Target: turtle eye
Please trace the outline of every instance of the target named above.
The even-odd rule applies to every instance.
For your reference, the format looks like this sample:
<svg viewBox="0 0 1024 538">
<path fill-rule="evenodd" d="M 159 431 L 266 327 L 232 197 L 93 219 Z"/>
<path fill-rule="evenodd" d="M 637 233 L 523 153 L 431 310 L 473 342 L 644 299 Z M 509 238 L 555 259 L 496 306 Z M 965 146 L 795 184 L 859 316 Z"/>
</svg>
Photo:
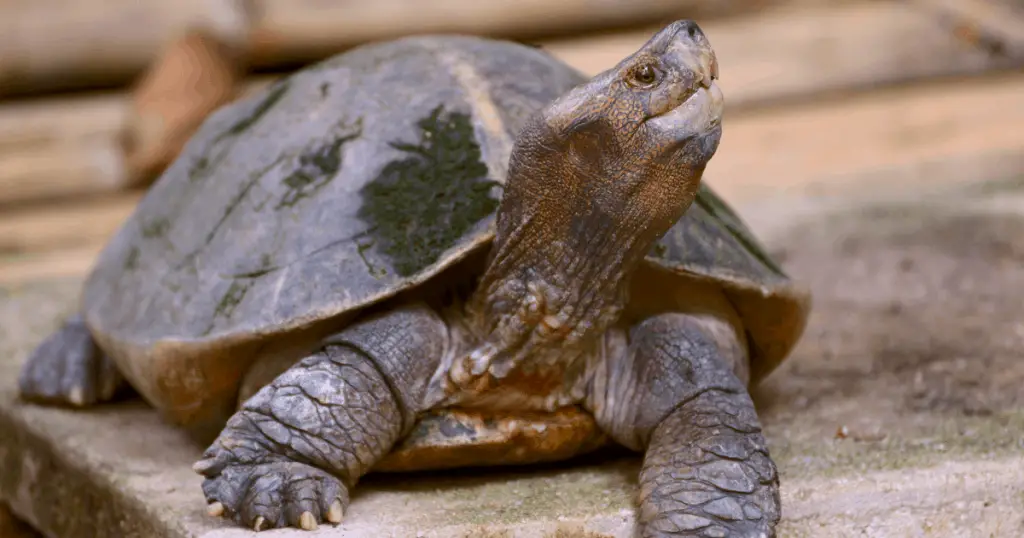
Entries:
<svg viewBox="0 0 1024 538">
<path fill-rule="evenodd" d="M 652 64 L 643 64 L 631 71 L 630 82 L 633 86 L 646 88 L 654 85 L 659 80 L 659 72 Z"/>
</svg>

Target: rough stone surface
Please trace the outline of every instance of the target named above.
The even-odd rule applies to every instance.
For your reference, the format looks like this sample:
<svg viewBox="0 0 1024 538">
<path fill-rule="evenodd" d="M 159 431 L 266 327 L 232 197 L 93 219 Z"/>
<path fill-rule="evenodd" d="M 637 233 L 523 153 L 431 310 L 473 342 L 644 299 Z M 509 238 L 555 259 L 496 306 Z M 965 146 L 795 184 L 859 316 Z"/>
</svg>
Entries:
<svg viewBox="0 0 1024 538">
<path fill-rule="evenodd" d="M 770 448 L 779 466 L 784 504 L 780 536 L 844 537 L 849 536 L 1013 536 L 1024 530 L 1024 330 L 1024 183 L 1016 178 L 996 185 L 972 185 L 907 199 L 817 211 L 804 210 L 818 202 L 791 200 L 782 205 L 738 204 L 792 273 L 810 283 L 817 297 L 809 330 L 793 356 L 755 392 Z M 189 468 L 201 451 L 138 400 L 77 412 L 28 406 L 16 401 L 15 378 L 26 353 L 73 307 L 78 282 L 61 280 L 0 291 L 0 499 L 50 536 L 242 537 L 250 532 L 207 517 L 197 477 Z M 322 527 L 310 536 L 365 537 L 628 537 L 631 533 L 638 457 L 611 454 L 589 460 L 515 471 L 476 471 L 368 477 L 359 487 L 341 528 Z M 299 536 L 298 531 L 282 530 L 269 536 Z"/>
</svg>

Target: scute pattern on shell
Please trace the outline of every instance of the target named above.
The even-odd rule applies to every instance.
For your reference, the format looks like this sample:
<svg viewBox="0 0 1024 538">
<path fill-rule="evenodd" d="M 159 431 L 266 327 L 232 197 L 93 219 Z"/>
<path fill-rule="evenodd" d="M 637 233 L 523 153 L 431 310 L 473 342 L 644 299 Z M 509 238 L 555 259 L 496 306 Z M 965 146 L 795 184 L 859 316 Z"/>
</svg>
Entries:
<svg viewBox="0 0 1024 538">
<path fill-rule="evenodd" d="M 136 212 L 103 253 L 85 291 L 86 314 L 91 326 L 116 341 L 142 349 L 162 340 L 211 341 L 239 334 L 271 334 L 353 308 L 415 284 L 489 238 L 490 224 L 504 178 L 503 154 L 511 147 L 516 121 L 497 133 L 480 119 L 479 108 L 518 107 L 513 119 L 522 119 L 577 83 L 580 75 L 544 54 L 529 47 L 472 38 L 422 37 L 363 47 L 298 72 L 244 102 L 233 104 L 213 114 L 139 205 Z M 402 167 L 416 169 L 420 189 L 415 200 L 392 196 L 389 201 L 422 206 L 432 196 L 463 196 L 446 205 L 451 215 L 420 214 L 415 221 L 401 223 L 407 236 L 374 237 L 374 233 L 388 228 L 381 214 L 401 214 L 401 206 L 374 211 L 387 195 L 380 179 Z M 438 113 L 458 124 L 459 137 L 449 136 L 433 146 L 423 141 L 422 123 Z M 411 259 L 397 250 L 421 239 L 431 243 L 429 256 Z M 469 170 L 467 188 L 453 189 L 443 182 L 457 169 Z M 496 58 L 505 58 L 502 73 L 482 70 Z M 456 140 L 466 148 L 459 151 L 442 144 Z M 477 72 L 468 83 L 457 71 Z M 550 74 L 542 82 L 530 77 L 537 72 Z M 460 221 L 453 234 L 451 222 Z M 411 205 L 406 212 L 418 216 Z"/>
</svg>

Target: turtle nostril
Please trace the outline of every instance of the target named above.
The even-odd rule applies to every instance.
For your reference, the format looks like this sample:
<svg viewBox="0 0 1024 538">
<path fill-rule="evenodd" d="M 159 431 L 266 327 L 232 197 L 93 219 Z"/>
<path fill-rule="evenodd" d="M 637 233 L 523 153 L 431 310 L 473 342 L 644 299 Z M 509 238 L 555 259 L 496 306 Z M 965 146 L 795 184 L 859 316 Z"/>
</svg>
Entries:
<svg viewBox="0 0 1024 538">
<path fill-rule="evenodd" d="M 690 39 L 696 39 L 701 36 L 702 32 L 698 24 L 693 20 L 686 20 L 684 23 L 686 30 L 686 32 Z"/>
</svg>

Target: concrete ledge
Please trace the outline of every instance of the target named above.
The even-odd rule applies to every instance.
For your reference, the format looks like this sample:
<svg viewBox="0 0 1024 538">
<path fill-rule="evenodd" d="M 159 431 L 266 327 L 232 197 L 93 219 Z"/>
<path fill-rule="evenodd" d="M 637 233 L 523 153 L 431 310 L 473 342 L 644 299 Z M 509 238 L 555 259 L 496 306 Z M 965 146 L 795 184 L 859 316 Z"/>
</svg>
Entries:
<svg viewBox="0 0 1024 538">
<path fill-rule="evenodd" d="M 783 485 L 783 536 L 1007 536 L 1019 532 L 1024 524 L 1024 365 L 1024 300 L 1024 182 L 1012 178 L 988 186 L 967 185 L 928 197 L 824 211 L 789 212 L 803 203 L 791 200 L 771 208 L 749 204 L 739 208 L 770 231 L 766 240 L 797 277 L 807 280 L 816 294 L 815 311 L 807 335 L 793 357 L 755 393 Z M 198 478 L 189 467 L 201 451 L 179 431 L 163 425 L 143 402 L 131 401 L 80 412 L 24 405 L 16 400 L 15 379 L 26 354 L 73 307 L 78 281 L 53 281 L 0 290 L 0 496 L 15 512 L 51 537 L 242 537 L 250 533 L 206 516 Z M 637 457 L 610 456 L 602 459 L 521 470 L 368 477 L 358 490 L 344 526 L 324 527 L 310 536 L 361 537 L 629 537 L 632 527 Z M 269 536 L 308 536 L 287 530 L 269 532 Z"/>
</svg>

